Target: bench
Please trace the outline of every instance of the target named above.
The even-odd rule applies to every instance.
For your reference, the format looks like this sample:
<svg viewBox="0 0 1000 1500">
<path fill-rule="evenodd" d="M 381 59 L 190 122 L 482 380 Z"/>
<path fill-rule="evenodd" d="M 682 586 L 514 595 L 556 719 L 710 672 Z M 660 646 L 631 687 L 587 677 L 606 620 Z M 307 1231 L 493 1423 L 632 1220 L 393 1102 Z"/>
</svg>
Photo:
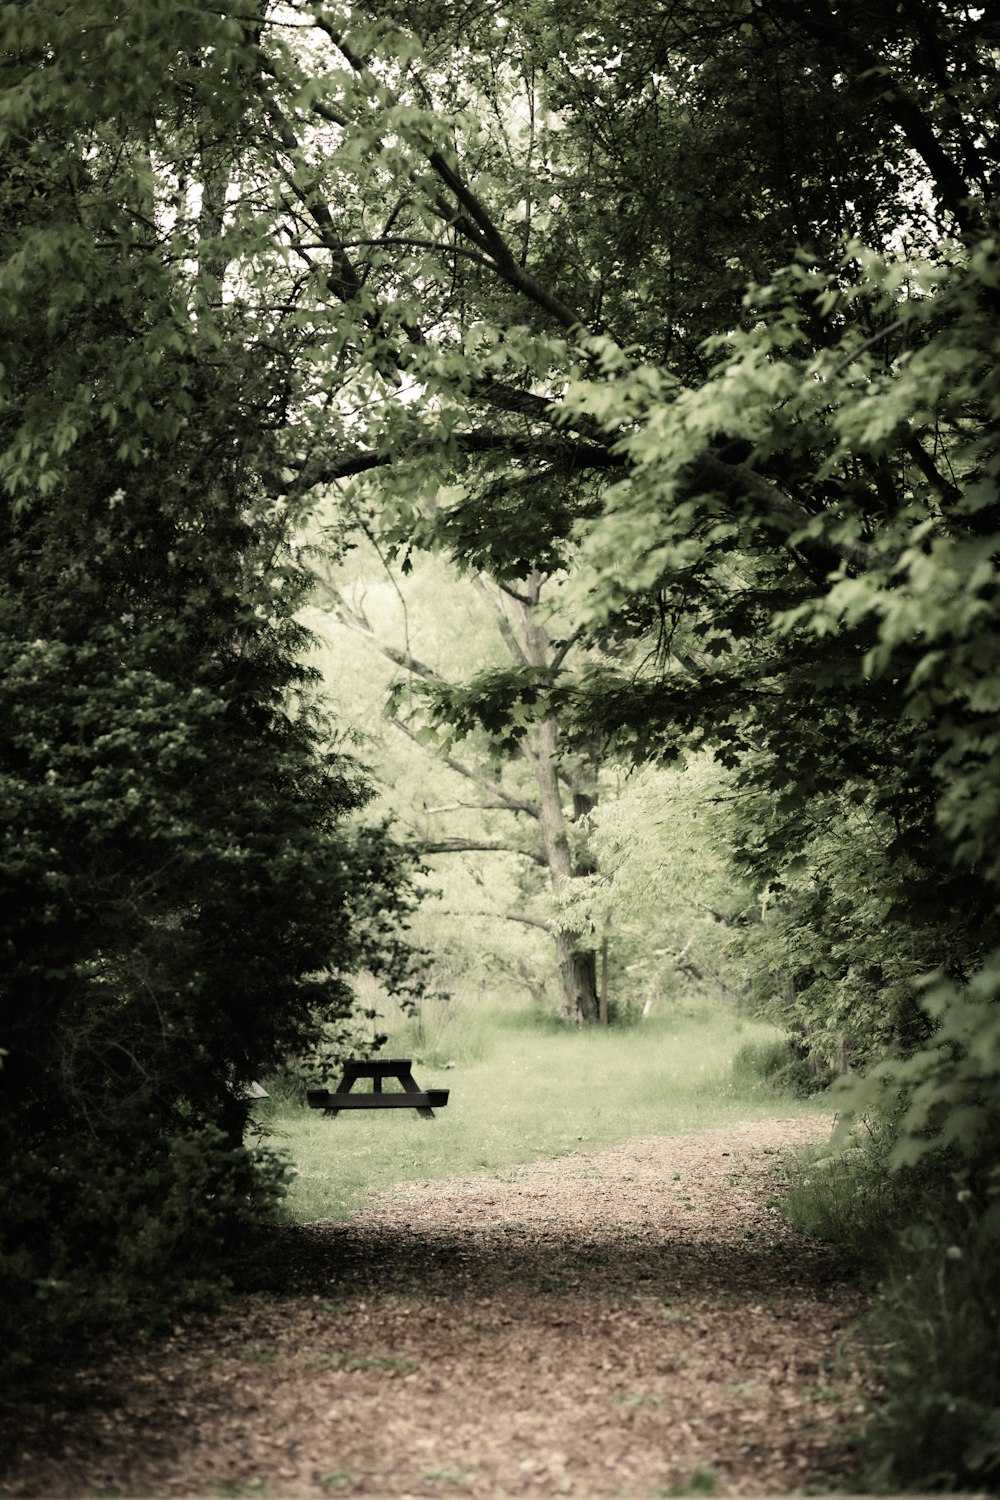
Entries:
<svg viewBox="0 0 1000 1500">
<path fill-rule="evenodd" d="M 307 1102 L 310 1108 L 321 1109 L 326 1117 L 335 1117 L 341 1110 L 414 1108 L 422 1118 L 434 1118 L 434 1109 L 446 1107 L 450 1091 L 446 1089 L 421 1090 L 413 1077 L 411 1059 L 382 1059 L 375 1061 L 348 1061 L 344 1066 L 343 1076 L 335 1090 L 316 1089 L 307 1091 Z M 372 1078 L 372 1091 L 352 1092 L 354 1083 L 361 1078 Z M 385 1078 L 395 1078 L 402 1086 L 402 1091 L 384 1092 L 382 1085 Z"/>
</svg>

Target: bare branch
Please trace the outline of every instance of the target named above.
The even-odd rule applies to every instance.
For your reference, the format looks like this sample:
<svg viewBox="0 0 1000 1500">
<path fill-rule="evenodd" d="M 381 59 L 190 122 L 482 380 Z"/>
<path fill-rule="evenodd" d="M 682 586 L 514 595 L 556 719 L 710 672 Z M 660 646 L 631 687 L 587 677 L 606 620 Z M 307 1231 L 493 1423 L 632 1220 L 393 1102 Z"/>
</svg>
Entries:
<svg viewBox="0 0 1000 1500">
<path fill-rule="evenodd" d="M 421 661 L 408 650 L 399 650 L 383 640 L 377 635 L 364 613 L 350 604 L 341 590 L 327 578 L 312 569 L 312 576 L 333 603 L 335 612 L 339 620 L 348 628 L 367 639 L 387 659 L 412 675 L 446 687 L 448 682 L 434 669 Z"/>
<path fill-rule="evenodd" d="M 555 930 L 551 923 L 543 919 L 535 917 L 529 914 L 515 911 L 491 911 L 487 910 L 469 911 L 461 911 L 447 910 L 439 913 L 443 916 L 465 920 L 472 918 L 517 922 L 539 928 L 549 934 Z"/>
<path fill-rule="evenodd" d="M 489 588 L 481 573 L 472 577 L 473 585 L 490 606 L 494 613 L 501 636 L 514 660 L 524 665 L 529 665 L 528 658 L 522 644 L 519 640 L 499 599 Z"/>
<path fill-rule="evenodd" d="M 540 818 L 540 811 L 537 805 L 515 796 L 507 791 L 500 783 L 460 761 L 456 757 L 435 751 L 436 757 L 444 764 L 461 776 L 472 781 L 498 799 L 501 807 L 516 813 L 521 813 L 536 819 Z M 403 720 L 396 716 L 390 716 L 390 722 L 415 743 L 422 744 L 416 732 Z"/>
<path fill-rule="evenodd" d="M 459 800 L 431 807 L 425 807 L 424 811 L 429 816 L 455 811 L 500 811 L 509 810 L 508 804 L 494 801 L 467 802 Z"/>
<path fill-rule="evenodd" d="M 558 671 L 573 648 L 584 636 L 584 628 L 581 626 L 575 631 L 554 650 L 550 665 L 553 672 Z"/>
<path fill-rule="evenodd" d="M 551 922 L 525 913 L 511 910 L 500 914 L 504 919 L 536 927 L 550 934 L 555 930 Z"/>
<path fill-rule="evenodd" d="M 455 837 L 441 840 L 420 841 L 418 846 L 421 854 L 426 855 L 473 852 L 491 852 L 508 853 L 518 855 L 544 867 L 546 863 L 544 857 L 540 854 L 500 840 L 482 840 L 459 838 Z"/>
</svg>

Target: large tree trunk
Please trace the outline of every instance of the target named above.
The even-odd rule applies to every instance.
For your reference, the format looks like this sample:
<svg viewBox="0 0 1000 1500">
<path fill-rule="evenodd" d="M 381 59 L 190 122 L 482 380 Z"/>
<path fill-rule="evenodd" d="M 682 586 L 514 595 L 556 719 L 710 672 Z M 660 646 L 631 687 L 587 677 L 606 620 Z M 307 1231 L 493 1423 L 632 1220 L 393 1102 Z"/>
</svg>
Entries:
<svg viewBox="0 0 1000 1500">
<path fill-rule="evenodd" d="M 599 1018 L 599 1003 L 597 985 L 595 950 L 576 947 L 577 934 L 558 932 L 555 936 L 559 969 L 560 989 L 560 1015 L 566 1020 L 575 1024 L 595 1024 Z"/>
<path fill-rule="evenodd" d="M 553 892 L 558 896 L 575 873 L 559 779 L 558 728 L 555 719 L 546 719 L 539 724 L 525 752 L 532 764 L 538 789 L 539 823 L 542 846 Z M 579 934 L 571 931 L 554 931 L 560 980 L 560 1013 L 566 1020 L 579 1024 L 595 1024 L 600 1017 L 595 951 L 581 945 Z M 546 666 L 550 643 L 546 632 L 529 607 L 522 607 L 522 650 L 524 659 L 534 666 Z M 580 803 L 574 799 L 574 810 L 582 813 L 590 810 L 597 800 L 588 793 L 580 792 Z M 534 580 L 536 594 L 541 580 Z"/>
<path fill-rule="evenodd" d="M 558 779 L 556 752 L 557 744 L 557 728 L 554 721 L 546 720 L 540 724 L 529 751 L 539 792 L 540 826 L 542 844 L 553 892 L 558 895 L 572 877 L 573 871 L 567 826 Z M 560 1014 L 567 1020 L 579 1024 L 594 1024 L 598 1020 L 599 1010 L 595 951 L 581 946 L 579 933 L 558 930 L 554 932 L 560 980 Z"/>
</svg>

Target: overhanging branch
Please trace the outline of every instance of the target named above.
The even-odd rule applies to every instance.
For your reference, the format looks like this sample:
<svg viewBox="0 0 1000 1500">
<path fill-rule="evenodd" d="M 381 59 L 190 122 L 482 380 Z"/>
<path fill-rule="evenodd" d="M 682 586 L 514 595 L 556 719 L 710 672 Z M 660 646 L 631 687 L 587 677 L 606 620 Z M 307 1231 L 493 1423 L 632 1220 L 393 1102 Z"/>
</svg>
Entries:
<svg viewBox="0 0 1000 1500">
<path fill-rule="evenodd" d="M 395 465 L 409 458 L 415 459 L 452 448 L 469 455 L 496 453 L 507 455 L 513 459 L 527 459 L 558 466 L 567 471 L 590 469 L 601 470 L 619 470 L 625 468 L 625 460 L 599 445 L 589 442 L 561 442 L 543 437 L 524 437 L 506 432 L 480 432 L 448 433 L 440 438 L 422 438 L 393 451 L 377 449 L 359 449 L 349 453 L 300 461 L 289 460 L 288 467 L 299 471 L 295 489 L 302 493 L 319 485 L 330 484 Z"/>
<path fill-rule="evenodd" d="M 453 756 L 434 751 L 436 758 L 458 774 L 473 782 L 498 800 L 502 807 L 512 812 L 524 814 L 536 820 L 540 818 L 540 811 L 538 806 L 508 792 L 500 783 L 462 762 Z M 424 749 L 429 749 L 420 739 L 417 733 L 404 720 L 393 714 L 389 721 L 405 735 Z"/>
<path fill-rule="evenodd" d="M 546 862 L 544 857 L 540 854 L 500 840 L 482 840 L 459 838 L 449 838 L 438 840 L 424 840 L 417 842 L 420 854 L 427 855 L 474 852 L 508 853 L 523 857 L 544 867 Z"/>
</svg>

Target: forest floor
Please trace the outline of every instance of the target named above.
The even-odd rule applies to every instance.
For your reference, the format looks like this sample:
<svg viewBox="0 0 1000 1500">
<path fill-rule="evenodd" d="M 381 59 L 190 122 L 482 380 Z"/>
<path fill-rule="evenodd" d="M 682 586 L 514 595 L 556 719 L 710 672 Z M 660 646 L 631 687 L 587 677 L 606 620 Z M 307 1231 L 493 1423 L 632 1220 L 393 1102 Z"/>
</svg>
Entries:
<svg viewBox="0 0 1000 1500">
<path fill-rule="evenodd" d="M 115 1352 L 41 1401 L 23 1400 L 9 1413 L 5 1432 L 14 1454 L 0 1481 L 3 1496 L 557 1496 L 772 1495 L 852 1488 L 857 1469 L 852 1444 L 872 1385 L 855 1325 L 865 1303 L 862 1290 L 828 1252 L 790 1230 L 773 1208 L 792 1151 L 828 1136 L 831 1121 L 812 1116 L 745 1123 L 701 1134 L 644 1139 L 513 1168 L 496 1177 L 400 1184 L 345 1223 L 284 1229 L 282 1293 L 241 1297 L 217 1317 L 186 1322 L 166 1338 Z"/>
</svg>

